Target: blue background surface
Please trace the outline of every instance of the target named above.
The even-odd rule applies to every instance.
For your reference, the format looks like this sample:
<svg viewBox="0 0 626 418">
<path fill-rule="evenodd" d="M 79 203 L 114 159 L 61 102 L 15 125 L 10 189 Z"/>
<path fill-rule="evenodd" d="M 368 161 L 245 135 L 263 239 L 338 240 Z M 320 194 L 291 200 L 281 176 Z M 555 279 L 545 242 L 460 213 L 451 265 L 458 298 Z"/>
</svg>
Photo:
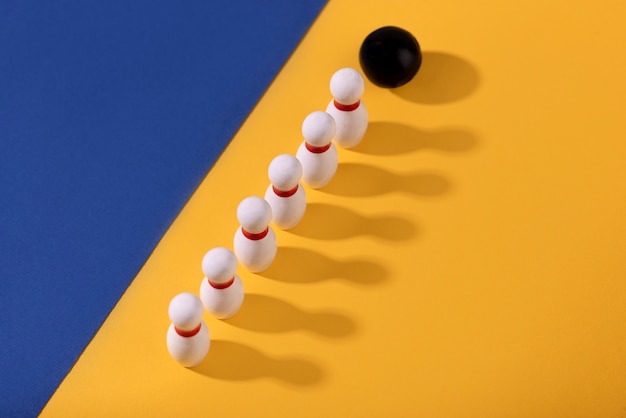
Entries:
<svg viewBox="0 0 626 418">
<path fill-rule="evenodd" d="M 212 2 L 120 1 L 93 2 L 69 0 L 61 1 L 3 1 L 0 5 L 0 416 L 32 416 L 38 414 L 141 267 L 147 257 L 277 73 L 322 8 L 325 1 L 292 2 L 288 0 Z"/>
</svg>

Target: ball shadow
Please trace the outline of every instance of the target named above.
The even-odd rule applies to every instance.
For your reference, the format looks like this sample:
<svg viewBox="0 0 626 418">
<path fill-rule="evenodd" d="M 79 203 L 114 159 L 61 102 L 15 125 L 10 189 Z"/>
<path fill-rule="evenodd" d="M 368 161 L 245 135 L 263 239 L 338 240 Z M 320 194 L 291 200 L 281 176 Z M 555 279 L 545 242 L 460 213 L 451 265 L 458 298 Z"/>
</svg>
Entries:
<svg viewBox="0 0 626 418">
<path fill-rule="evenodd" d="M 433 197 L 441 195 L 449 191 L 451 187 L 450 181 L 438 174 L 426 172 L 417 172 L 405 174 L 395 174 L 380 168 L 358 163 L 341 163 L 333 180 L 324 188 L 319 191 L 337 195 L 353 197 L 371 197 L 396 192 L 404 192 L 424 197 Z"/>
<path fill-rule="evenodd" d="M 468 61 L 460 57 L 444 52 L 427 51 L 422 54 L 422 64 L 419 71 L 411 81 L 403 86 L 390 90 L 396 95 L 406 100 L 422 104 L 443 104 L 457 101 L 469 96 L 476 90 L 480 83 L 480 75 L 476 68 Z"/>
<path fill-rule="evenodd" d="M 355 331 L 356 325 L 353 320 L 340 313 L 329 311 L 305 311 L 285 301 L 267 295 L 247 294 L 241 309 L 236 315 L 225 321 L 234 326 L 251 331 L 263 333 L 282 333 L 303 330 L 327 338 L 339 338 L 348 336 Z"/>
<path fill-rule="evenodd" d="M 433 150 L 452 153 L 456 153 L 468 151 L 475 147 L 477 140 L 476 136 L 467 130 L 456 128 L 447 128 L 431 131 L 423 131 L 404 124 L 384 121 L 380 122 L 374 121 L 369 124 L 364 140 L 352 150 L 365 154 L 378 155 L 399 155 L 421 150 Z"/>
<path fill-rule="evenodd" d="M 409 219 L 389 215 L 381 216 L 365 216 L 343 207 L 321 203 L 309 203 L 304 216 L 298 225 L 290 231 L 294 234 L 311 238 L 325 240 L 332 240 L 343 239 L 365 235 L 372 236 L 392 241 L 400 241 L 409 239 L 416 235 L 417 229 Z M 343 271 L 342 266 L 331 262 L 333 267 Z M 356 269 L 355 263 L 349 263 L 349 269 Z M 335 190 L 339 195 L 341 190 L 341 184 Z M 332 260 L 324 260 L 327 262 Z"/>
<path fill-rule="evenodd" d="M 298 386 L 308 386 L 318 384 L 323 378 L 323 371 L 319 366 L 306 359 L 290 357 L 273 358 L 251 347 L 231 341 L 213 340 L 208 354 L 201 364 L 190 369 L 196 372 L 211 378 L 229 381 L 242 381 L 266 378 L 271 378 L 287 384 Z"/>
<path fill-rule="evenodd" d="M 291 247 L 280 247 L 275 260 L 270 267 L 259 275 L 267 278 L 284 282 L 304 284 L 332 280 L 341 280 L 360 285 L 374 285 L 382 283 L 388 276 L 388 272 L 385 267 L 370 260 L 364 259 L 353 259 L 342 261 L 336 260 L 307 249 Z"/>
</svg>

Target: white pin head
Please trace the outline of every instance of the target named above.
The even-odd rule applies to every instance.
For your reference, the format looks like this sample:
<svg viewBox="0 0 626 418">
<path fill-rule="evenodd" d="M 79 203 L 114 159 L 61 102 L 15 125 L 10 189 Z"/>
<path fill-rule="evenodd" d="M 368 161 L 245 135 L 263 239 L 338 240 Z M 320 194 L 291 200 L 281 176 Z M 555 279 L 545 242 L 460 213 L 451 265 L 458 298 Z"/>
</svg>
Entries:
<svg viewBox="0 0 626 418">
<path fill-rule="evenodd" d="M 270 181 L 278 190 L 287 191 L 294 189 L 298 184 L 302 176 L 302 167 L 300 161 L 294 156 L 287 154 L 281 154 L 274 158 L 271 162 L 268 169 L 268 174 Z"/>
<path fill-rule="evenodd" d="M 202 263 L 202 270 L 205 276 L 215 283 L 221 284 L 226 283 L 232 279 L 236 272 L 237 268 L 237 260 L 234 254 L 229 249 L 222 247 L 217 247 L 208 251 L 203 258 Z"/>
<path fill-rule="evenodd" d="M 334 99 L 341 104 L 346 105 L 351 105 L 359 101 L 364 92 L 364 79 L 358 71 L 352 68 L 343 68 L 334 73 L 330 82 L 330 90 Z"/>
<path fill-rule="evenodd" d="M 192 293 L 185 292 L 177 295 L 171 300 L 168 311 L 171 322 L 177 328 L 183 331 L 191 331 L 198 327 L 202 321 L 203 311 L 203 306 L 199 298 Z"/>
<path fill-rule="evenodd" d="M 237 209 L 237 217 L 240 224 L 247 232 L 254 234 L 261 234 L 268 226 L 272 217 L 271 207 L 264 199 L 256 196 L 251 196 L 242 200 Z"/>
<path fill-rule="evenodd" d="M 335 135 L 336 129 L 336 124 L 334 118 L 326 112 L 320 111 L 316 111 L 309 114 L 304 120 L 302 124 L 302 134 L 307 143 L 315 147 L 322 147 L 328 145 Z"/>
</svg>

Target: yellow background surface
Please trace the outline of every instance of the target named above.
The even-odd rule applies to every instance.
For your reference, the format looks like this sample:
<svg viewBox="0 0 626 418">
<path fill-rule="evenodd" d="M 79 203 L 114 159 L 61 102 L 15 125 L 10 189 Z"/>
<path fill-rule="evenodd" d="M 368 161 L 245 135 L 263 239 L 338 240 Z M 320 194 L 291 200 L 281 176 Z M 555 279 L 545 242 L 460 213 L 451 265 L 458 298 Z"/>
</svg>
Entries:
<svg viewBox="0 0 626 418">
<path fill-rule="evenodd" d="M 626 179 L 625 76 L 626 4 L 622 1 L 569 2 L 537 0 L 518 3 L 490 1 L 338 1 L 331 1 L 285 67 L 162 240 L 146 264 L 44 410 L 42 416 L 174 416 L 409 417 L 626 417 Z M 323 190 L 306 189 L 309 206 L 301 224 L 292 231 L 276 231 L 280 249 L 275 263 L 261 275 L 238 269 L 247 293 L 242 310 L 231 320 L 221 321 L 204 314 L 212 336 L 211 352 L 200 366 L 186 370 L 169 357 L 165 344 L 169 300 L 180 291 L 199 292 L 202 255 L 214 246 L 232 247 L 238 202 L 248 195 L 262 196 L 268 183 L 267 166 L 276 154 L 295 152 L 301 141 L 300 126 L 307 113 L 325 108 L 330 98 L 328 83 L 333 71 L 346 66 L 358 68 L 358 50 L 365 35 L 389 23 L 408 29 L 421 41 L 424 65 L 411 83 L 396 90 L 380 89 L 367 82 L 364 98 L 371 122 L 364 141 L 353 150 L 340 150 L 340 166 L 334 180 Z"/>
</svg>

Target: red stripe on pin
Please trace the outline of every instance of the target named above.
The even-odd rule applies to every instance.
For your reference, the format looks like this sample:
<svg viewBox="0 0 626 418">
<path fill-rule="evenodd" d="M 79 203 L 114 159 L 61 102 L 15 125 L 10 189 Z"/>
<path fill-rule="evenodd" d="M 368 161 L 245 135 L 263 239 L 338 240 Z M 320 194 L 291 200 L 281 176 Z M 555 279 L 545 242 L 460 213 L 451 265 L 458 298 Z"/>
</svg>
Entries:
<svg viewBox="0 0 626 418">
<path fill-rule="evenodd" d="M 195 329 L 188 331 L 182 330 L 176 327 L 177 326 L 174 327 L 177 334 L 181 336 L 186 338 L 194 336 L 200 331 L 202 324 L 200 323 Z"/>
<path fill-rule="evenodd" d="M 317 154 L 326 152 L 331 146 L 331 142 L 326 145 L 321 147 L 316 147 L 312 145 L 305 141 L 305 146 L 307 150 L 313 153 Z"/>
<path fill-rule="evenodd" d="M 268 234 L 269 228 L 268 226 L 263 232 L 256 234 L 251 233 L 242 228 L 242 232 L 245 237 L 251 240 L 258 240 L 262 239 Z"/>
<path fill-rule="evenodd" d="M 296 193 L 298 189 L 298 185 L 296 185 L 293 189 L 286 191 L 282 191 L 278 189 L 273 185 L 272 186 L 273 190 L 276 195 L 284 198 L 292 196 Z"/>
<path fill-rule="evenodd" d="M 360 104 L 360 100 L 353 104 L 347 105 L 342 104 L 334 100 L 334 105 L 338 110 L 343 111 L 352 111 L 358 108 Z"/>
<path fill-rule="evenodd" d="M 230 280 L 224 283 L 216 283 L 212 281 L 207 278 L 208 283 L 214 288 L 219 290 L 228 288 L 229 287 L 234 283 L 235 277 L 233 276 Z"/>
</svg>

